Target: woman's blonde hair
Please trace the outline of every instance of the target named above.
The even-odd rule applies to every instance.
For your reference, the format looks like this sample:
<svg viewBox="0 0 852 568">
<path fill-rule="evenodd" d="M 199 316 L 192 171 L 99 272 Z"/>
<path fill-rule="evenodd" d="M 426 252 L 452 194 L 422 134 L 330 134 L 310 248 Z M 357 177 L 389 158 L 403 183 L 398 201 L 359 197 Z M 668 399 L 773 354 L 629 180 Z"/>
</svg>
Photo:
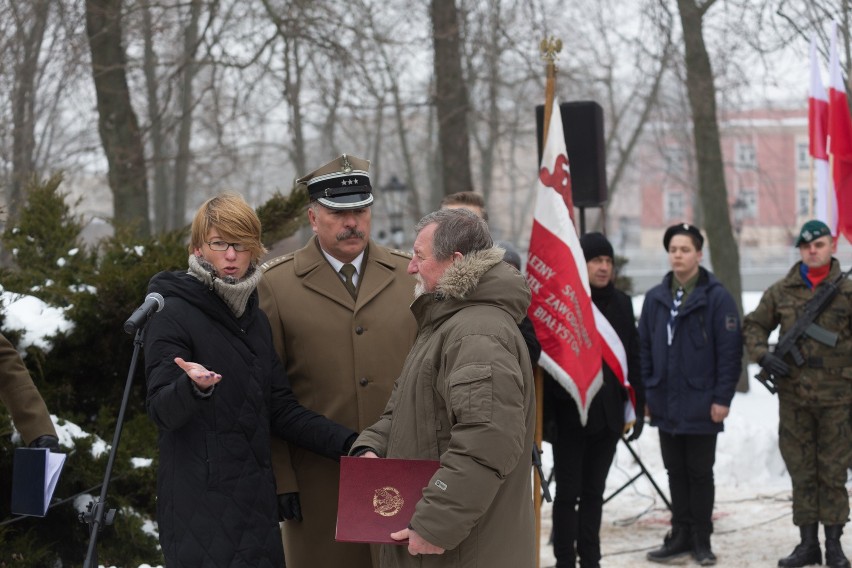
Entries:
<svg viewBox="0 0 852 568">
<path fill-rule="evenodd" d="M 252 264 L 268 251 L 261 242 L 261 223 L 256 213 L 237 192 L 226 191 L 208 200 L 200 206 L 194 218 L 191 229 L 191 241 L 189 247 L 190 254 L 197 248 L 201 248 L 206 242 L 207 236 L 211 228 L 215 228 L 222 233 L 222 238 L 245 245 L 252 256 Z"/>
</svg>

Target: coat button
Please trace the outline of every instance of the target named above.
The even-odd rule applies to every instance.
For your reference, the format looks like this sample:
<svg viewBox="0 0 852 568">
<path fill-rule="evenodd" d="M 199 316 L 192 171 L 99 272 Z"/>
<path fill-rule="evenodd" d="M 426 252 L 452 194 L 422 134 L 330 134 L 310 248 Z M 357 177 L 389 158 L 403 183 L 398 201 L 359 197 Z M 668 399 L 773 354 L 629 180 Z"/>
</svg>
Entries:
<svg viewBox="0 0 852 568">
<path fill-rule="evenodd" d="M 367 386 L 369 382 L 367 378 L 362 377 L 359 381 L 360 385 L 363 386 Z"/>
<path fill-rule="evenodd" d="M 356 334 L 360 335 L 364 333 L 364 328 L 360 326 L 357 326 L 355 329 Z"/>
</svg>

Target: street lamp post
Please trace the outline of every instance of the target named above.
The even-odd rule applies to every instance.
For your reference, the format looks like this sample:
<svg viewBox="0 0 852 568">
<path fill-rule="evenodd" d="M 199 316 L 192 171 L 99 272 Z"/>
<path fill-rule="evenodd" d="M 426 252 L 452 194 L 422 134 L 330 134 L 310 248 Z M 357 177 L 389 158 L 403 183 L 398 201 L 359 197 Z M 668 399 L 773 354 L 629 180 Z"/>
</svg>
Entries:
<svg viewBox="0 0 852 568">
<path fill-rule="evenodd" d="M 390 242 L 397 248 L 401 248 L 404 242 L 404 225 L 408 196 L 408 186 L 400 181 L 396 175 L 392 175 L 388 183 L 382 187 L 383 198 L 386 205 L 389 224 Z"/>
</svg>

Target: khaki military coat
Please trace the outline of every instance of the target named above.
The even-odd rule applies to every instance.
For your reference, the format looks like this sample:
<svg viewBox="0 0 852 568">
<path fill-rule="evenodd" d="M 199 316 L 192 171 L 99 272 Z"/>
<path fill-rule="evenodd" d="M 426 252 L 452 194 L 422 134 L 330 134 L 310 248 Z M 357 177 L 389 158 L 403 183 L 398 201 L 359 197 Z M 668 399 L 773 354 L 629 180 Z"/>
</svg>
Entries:
<svg viewBox="0 0 852 568">
<path fill-rule="evenodd" d="M 44 435 L 57 435 L 46 406 L 31 378 L 19 354 L 6 337 L 0 334 L 0 400 L 8 410 L 16 429 L 20 432 L 24 442 L 27 445 L 37 438 Z"/>
<path fill-rule="evenodd" d="M 324 257 L 315 236 L 302 249 L 263 264 L 264 275 L 258 288 L 262 307 L 269 317 L 275 348 L 285 365 L 293 391 L 302 405 L 359 432 L 374 423 L 382 413 L 416 334 L 416 324 L 409 307 L 414 298 L 414 278 L 407 274 L 409 255 L 369 243 L 358 284 L 357 300 L 353 300 L 338 275 Z M 287 568 L 367 568 L 372 565 L 369 545 L 334 543 L 339 479 L 339 464 L 297 447 L 286 448 L 283 442 L 273 440 L 273 462 L 279 494 L 298 491 L 303 514 L 303 522 L 288 521 L 283 524 Z"/>
</svg>

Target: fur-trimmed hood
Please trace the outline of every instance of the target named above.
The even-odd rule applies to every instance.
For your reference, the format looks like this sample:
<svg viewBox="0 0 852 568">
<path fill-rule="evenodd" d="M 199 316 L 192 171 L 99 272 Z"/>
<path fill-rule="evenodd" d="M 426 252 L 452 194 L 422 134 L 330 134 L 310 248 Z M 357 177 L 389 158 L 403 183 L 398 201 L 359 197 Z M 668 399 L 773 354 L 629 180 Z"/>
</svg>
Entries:
<svg viewBox="0 0 852 568">
<path fill-rule="evenodd" d="M 523 276 L 513 267 L 503 261 L 504 249 L 496 246 L 491 248 L 470 253 L 448 267 L 437 283 L 435 292 L 421 295 L 411 306 L 419 322 L 428 317 L 434 323 L 451 316 L 459 310 L 470 305 L 490 304 L 499 307 L 511 315 L 516 322 L 520 322 L 525 316 L 531 297 L 529 289 Z"/>
<path fill-rule="evenodd" d="M 475 289 L 482 276 L 495 265 L 501 262 L 505 253 L 505 249 L 495 246 L 490 249 L 475 251 L 465 256 L 459 261 L 449 266 L 436 285 L 436 295 L 442 296 L 446 298 L 463 299 Z"/>
</svg>

